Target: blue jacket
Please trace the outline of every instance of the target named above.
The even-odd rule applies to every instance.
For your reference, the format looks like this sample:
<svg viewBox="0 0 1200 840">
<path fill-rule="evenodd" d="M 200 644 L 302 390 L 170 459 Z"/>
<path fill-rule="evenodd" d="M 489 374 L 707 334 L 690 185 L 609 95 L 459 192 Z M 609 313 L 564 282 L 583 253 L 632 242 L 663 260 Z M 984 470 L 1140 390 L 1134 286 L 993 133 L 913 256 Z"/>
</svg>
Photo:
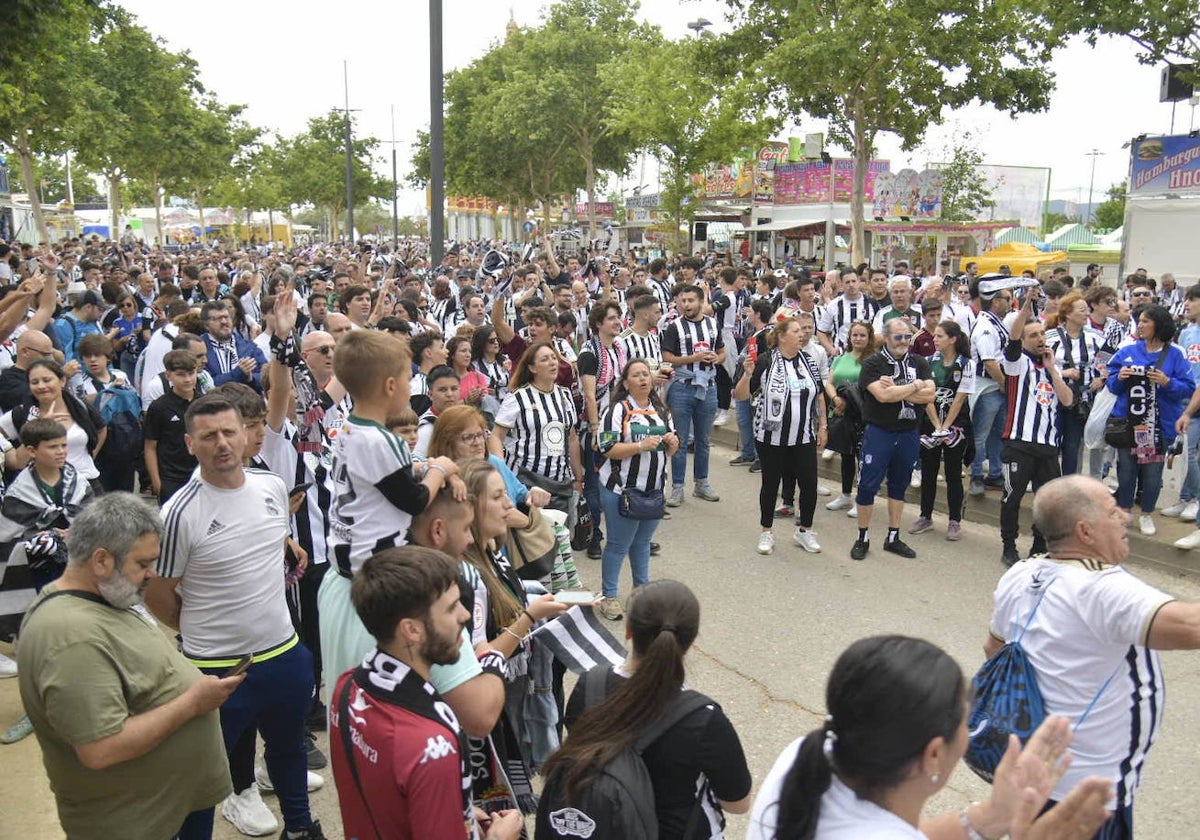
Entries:
<svg viewBox="0 0 1200 840">
<path fill-rule="evenodd" d="M 239 358 L 250 357 L 256 360 L 257 365 L 250 381 L 246 380 L 239 369 L 235 368 L 226 373 L 221 373 L 221 365 L 214 342 L 210 334 L 206 333 L 201 337 L 207 348 L 207 363 L 206 368 L 213 377 L 214 387 L 231 381 L 244 383 L 261 392 L 260 376 L 262 368 L 268 363 L 257 345 L 234 332 L 232 337 L 235 343 L 236 350 Z"/>
<path fill-rule="evenodd" d="M 1170 444 L 1176 437 L 1175 425 L 1195 388 L 1191 366 L 1180 348 L 1172 343 L 1166 346 L 1167 356 L 1161 366 L 1163 372 L 1169 379 L 1167 385 L 1157 386 L 1159 423 L 1162 439 L 1165 444 Z M 1108 363 L 1109 374 L 1107 388 L 1117 396 L 1111 417 L 1128 417 L 1128 390 L 1129 380 L 1120 381 L 1119 370 L 1126 365 L 1144 366 L 1149 370 L 1158 359 L 1159 352 L 1148 353 L 1143 340 L 1119 349 Z"/>
</svg>

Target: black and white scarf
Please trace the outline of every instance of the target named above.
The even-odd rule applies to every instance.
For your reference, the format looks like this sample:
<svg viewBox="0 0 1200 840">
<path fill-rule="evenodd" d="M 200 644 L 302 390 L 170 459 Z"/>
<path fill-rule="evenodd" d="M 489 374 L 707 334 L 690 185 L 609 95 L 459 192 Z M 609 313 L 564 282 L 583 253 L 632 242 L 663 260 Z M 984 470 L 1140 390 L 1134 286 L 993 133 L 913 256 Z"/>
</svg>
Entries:
<svg viewBox="0 0 1200 840">
<path fill-rule="evenodd" d="M 474 823 L 471 793 L 472 782 L 469 764 L 469 749 L 465 733 L 461 728 L 454 712 L 430 684 L 404 663 L 379 650 L 373 650 L 354 671 L 353 678 L 355 685 L 370 696 L 381 702 L 398 706 L 443 726 L 451 733 L 449 740 L 456 744 L 461 774 L 461 796 L 465 826 Z"/>
<path fill-rule="evenodd" d="M 760 433 L 777 431 L 782 425 L 787 403 L 791 398 L 787 365 L 791 360 L 786 359 L 777 350 L 772 352 L 762 379 L 759 392 L 760 408 L 755 414 L 756 432 Z M 814 385 L 814 392 L 819 381 L 819 376 L 810 358 L 802 351 L 797 354 Z"/>
<path fill-rule="evenodd" d="M 900 358 L 894 357 L 885 345 L 880 352 L 886 362 L 890 364 L 892 368 L 891 377 L 894 385 L 904 385 L 916 380 L 916 371 L 907 353 Z M 916 420 L 917 416 L 914 404 L 907 401 L 900 401 L 899 406 L 898 420 Z"/>
<path fill-rule="evenodd" d="M 1164 446 L 1159 419 L 1159 408 L 1157 403 L 1158 387 L 1149 379 L 1148 371 L 1156 368 L 1161 369 L 1165 356 L 1169 350 L 1169 346 L 1164 346 L 1154 365 L 1146 367 L 1146 373 L 1132 376 L 1128 378 L 1128 419 L 1134 430 L 1134 444 L 1133 453 L 1137 458 L 1139 463 L 1150 463 L 1164 460 Z M 1138 428 L 1144 428 L 1146 432 L 1140 432 Z"/>
</svg>

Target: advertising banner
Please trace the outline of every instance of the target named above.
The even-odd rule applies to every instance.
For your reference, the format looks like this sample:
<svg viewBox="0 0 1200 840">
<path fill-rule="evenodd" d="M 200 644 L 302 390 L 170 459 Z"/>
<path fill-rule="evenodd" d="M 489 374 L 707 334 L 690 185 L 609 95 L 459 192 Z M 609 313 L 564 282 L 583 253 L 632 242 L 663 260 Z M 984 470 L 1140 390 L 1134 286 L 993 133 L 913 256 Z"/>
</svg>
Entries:
<svg viewBox="0 0 1200 840">
<path fill-rule="evenodd" d="M 1200 136 L 1181 135 L 1146 138 L 1134 142 L 1131 147 L 1131 180 L 1129 188 L 1129 195 L 1150 195 L 1200 193 Z"/>
<path fill-rule="evenodd" d="M 894 173 L 880 173 L 875 182 L 871 216 L 887 219 L 901 218 L 926 220 L 940 218 L 942 201 L 943 175 L 938 169 L 926 169 L 920 172 L 907 168 Z"/>
<path fill-rule="evenodd" d="M 850 202 L 853 185 L 854 165 L 852 160 L 838 159 L 829 164 L 818 161 L 795 163 L 777 164 L 774 173 L 775 205 L 808 205 Z M 869 161 L 865 180 L 865 201 L 873 202 L 876 180 L 888 172 L 890 164 L 886 161 Z"/>
</svg>

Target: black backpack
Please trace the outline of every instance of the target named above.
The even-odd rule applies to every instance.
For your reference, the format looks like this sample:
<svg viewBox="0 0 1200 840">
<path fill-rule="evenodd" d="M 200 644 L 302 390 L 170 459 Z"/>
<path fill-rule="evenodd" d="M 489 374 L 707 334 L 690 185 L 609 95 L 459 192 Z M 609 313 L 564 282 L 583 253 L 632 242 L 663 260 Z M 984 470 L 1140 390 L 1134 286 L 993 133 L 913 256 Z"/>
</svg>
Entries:
<svg viewBox="0 0 1200 840">
<path fill-rule="evenodd" d="M 657 840 L 659 833 L 655 798 L 651 779 L 641 753 L 675 725 L 698 709 L 712 704 L 712 700 L 694 690 L 684 690 L 657 722 L 645 730 L 634 742 L 604 766 L 600 773 L 572 796 L 567 795 L 568 765 L 559 765 L 548 776 L 538 804 L 536 840 L 550 840 L 586 837 L 628 840 Z M 582 678 L 585 695 L 585 707 L 590 708 L 604 700 L 609 665 L 592 668 Z M 701 799 L 697 798 L 683 836 L 690 839 L 701 813 Z"/>
</svg>

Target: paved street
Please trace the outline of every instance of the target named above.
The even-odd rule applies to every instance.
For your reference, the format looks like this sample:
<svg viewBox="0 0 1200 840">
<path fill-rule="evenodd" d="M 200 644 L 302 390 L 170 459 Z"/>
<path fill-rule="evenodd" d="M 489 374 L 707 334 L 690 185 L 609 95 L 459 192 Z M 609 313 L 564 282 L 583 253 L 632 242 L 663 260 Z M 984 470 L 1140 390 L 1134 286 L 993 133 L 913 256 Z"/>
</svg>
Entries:
<svg viewBox="0 0 1200 840">
<path fill-rule="evenodd" d="M 944 516 L 935 519 L 938 531 L 909 539 L 920 555 L 917 560 L 902 560 L 881 550 L 885 524 L 879 519 L 872 533 L 874 548 L 864 563 L 853 562 L 847 554 L 856 527 L 842 512 L 828 513 L 820 503 L 815 526 L 825 552 L 809 556 L 790 543 L 791 525 L 778 524 L 776 553 L 768 558 L 756 555 L 758 476 L 725 465 L 732 452 L 714 446 L 712 480 L 723 501 L 716 505 L 690 497 L 658 531 L 664 549 L 651 574 L 681 579 L 693 587 L 703 603 L 701 634 L 689 660 L 689 682 L 721 702 L 740 733 L 756 780 L 761 779 L 779 751 L 791 739 L 817 725 L 824 713 L 824 681 L 835 657 L 854 639 L 874 633 L 895 632 L 924 636 L 949 650 L 969 674 L 980 664 L 992 589 L 1001 572 L 998 536 L 991 527 L 967 523 L 960 543 L 944 542 Z M 1164 655 L 1170 695 L 1162 735 L 1149 760 L 1136 814 L 1139 838 L 1200 838 L 1200 830 L 1178 804 L 1190 800 L 1196 775 L 1195 747 L 1200 741 L 1200 717 L 1195 710 L 1200 693 L 1200 656 L 1191 652 Z M 0 839 L 60 837 L 34 738 L 15 746 L 0 747 L 0 815 Z M 984 795 L 984 785 L 961 766 L 930 812 L 957 808 Z M 1183 598 L 1200 599 L 1200 579 L 1143 567 L 1134 568 L 1146 580 Z M 341 836 L 332 784 L 313 799 L 329 838 Z M 0 722 L 5 726 L 19 714 L 15 680 L 0 682 Z M 588 584 L 598 585 L 598 563 L 578 557 Z M 743 836 L 744 819 L 731 817 L 729 837 Z M 218 838 L 239 836 L 218 816 Z M 904 517 L 906 527 L 916 514 L 911 508 Z"/>
</svg>

